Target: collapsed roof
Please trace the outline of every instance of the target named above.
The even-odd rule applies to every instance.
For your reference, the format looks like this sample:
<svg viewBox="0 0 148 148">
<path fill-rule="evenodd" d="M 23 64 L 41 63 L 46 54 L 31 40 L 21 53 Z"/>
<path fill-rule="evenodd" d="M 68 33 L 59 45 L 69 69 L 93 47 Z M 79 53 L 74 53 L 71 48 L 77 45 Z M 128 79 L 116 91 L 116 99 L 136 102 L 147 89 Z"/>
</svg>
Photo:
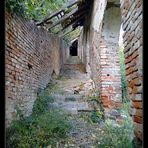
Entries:
<svg viewBox="0 0 148 148">
<path fill-rule="evenodd" d="M 66 6 L 44 18 L 42 21 L 36 23 L 37 26 L 41 26 L 46 28 L 48 31 L 53 32 L 59 35 L 63 37 L 65 36 L 76 29 L 77 28 L 81 26 L 84 26 L 85 21 L 88 14 L 89 9 L 90 11 L 90 6 L 92 1 L 90 0 L 72 0 L 66 4 Z M 72 28 L 68 30 L 68 27 L 70 27 Z M 56 28 L 55 31 L 53 31 L 54 29 L 55 28 Z"/>
</svg>

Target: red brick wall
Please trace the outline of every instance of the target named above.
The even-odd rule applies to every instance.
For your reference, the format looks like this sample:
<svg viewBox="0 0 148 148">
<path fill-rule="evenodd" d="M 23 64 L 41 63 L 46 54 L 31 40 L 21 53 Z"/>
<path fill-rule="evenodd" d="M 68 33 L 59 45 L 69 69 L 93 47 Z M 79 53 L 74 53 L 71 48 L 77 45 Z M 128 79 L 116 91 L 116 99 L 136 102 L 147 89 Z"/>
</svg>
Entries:
<svg viewBox="0 0 148 148">
<path fill-rule="evenodd" d="M 64 55 L 67 47 L 64 41 L 63 41 L 56 36 L 47 32 L 47 31 L 42 28 L 37 28 L 35 23 L 26 20 L 13 14 L 6 12 L 6 41 L 5 60 L 6 76 L 5 74 L 6 80 L 6 110 L 6 125 L 14 118 L 16 113 L 15 106 L 18 105 L 22 110 L 25 115 L 29 115 L 31 113 L 34 102 L 37 96 L 37 92 L 41 89 L 44 89 L 50 81 L 53 71 L 58 75 L 63 62 L 65 58 Z"/>
<path fill-rule="evenodd" d="M 100 46 L 99 48 L 100 52 L 100 56 L 101 74 L 101 78 L 100 76 L 101 82 L 101 87 L 100 91 L 101 95 L 101 99 L 103 103 L 104 107 L 110 108 L 114 108 L 121 107 L 122 103 L 121 81 L 120 63 L 119 60 L 119 36 L 120 32 L 121 20 L 120 8 L 118 6 L 118 8 L 113 6 L 108 8 L 108 2 L 104 13 L 104 17 L 103 21 Z"/>
<path fill-rule="evenodd" d="M 125 57 L 126 71 L 126 75 L 128 86 L 129 97 L 131 100 L 131 109 L 130 113 L 133 119 L 135 127 L 134 133 L 138 139 L 142 140 L 142 122 L 143 118 L 142 115 L 142 111 L 143 107 L 142 106 L 143 99 L 142 98 L 142 90 L 143 86 L 142 81 L 143 76 L 142 69 L 142 52 L 143 48 L 142 43 L 143 43 L 142 34 L 142 0 L 134 0 L 136 1 L 128 0 L 123 0 L 121 4 L 121 8 L 123 24 L 123 28 L 125 32 L 123 37 L 124 39 L 124 44 L 125 50 L 124 48 Z"/>
<path fill-rule="evenodd" d="M 86 41 L 81 43 L 83 46 L 83 53 L 87 70 L 91 75 L 99 92 L 100 98 L 105 108 L 116 107 L 120 107 L 121 105 L 122 98 L 121 85 L 121 77 L 119 59 L 119 47 L 118 43 L 120 30 L 121 21 L 120 8 L 110 8 L 106 10 L 105 11 L 106 7 L 107 1 L 102 0 L 100 1 L 95 1 L 94 6 L 93 12 L 92 13 L 90 26 L 87 27 L 89 28 L 84 28 L 83 36 L 80 36 Z M 88 23 L 90 21 L 86 21 L 88 25 Z"/>
</svg>

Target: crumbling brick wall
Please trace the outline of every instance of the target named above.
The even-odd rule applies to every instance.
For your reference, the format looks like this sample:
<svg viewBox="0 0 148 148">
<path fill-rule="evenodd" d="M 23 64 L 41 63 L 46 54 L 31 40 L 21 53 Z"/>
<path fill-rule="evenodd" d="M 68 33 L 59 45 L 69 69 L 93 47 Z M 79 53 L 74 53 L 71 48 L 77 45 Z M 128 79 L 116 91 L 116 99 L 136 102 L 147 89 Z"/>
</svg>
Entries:
<svg viewBox="0 0 148 148">
<path fill-rule="evenodd" d="M 65 57 L 64 57 L 67 47 L 64 41 L 63 41 L 55 35 L 48 33 L 45 29 L 36 27 L 35 23 L 24 19 L 16 15 L 6 11 L 5 17 L 6 21 L 6 39 L 5 62 L 5 67 L 6 71 L 5 78 L 6 83 L 5 87 L 6 91 L 6 124 L 9 124 L 16 114 L 16 110 L 15 107 L 17 106 L 23 111 L 24 115 L 28 115 L 32 112 L 32 108 L 38 92 L 46 87 L 52 78 L 52 74 L 59 74 L 61 66 L 64 61 Z"/>
<path fill-rule="evenodd" d="M 100 93 L 101 89 L 101 66 L 100 62 L 101 58 L 100 46 L 101 34 L 102 23 L 104 14 L 104 9 L 105 11 L 107 1 L 105 0 L 94 0 L 92 10 L 91 15 L 86 22 L 87 22 L 88 25 L 89 20 L 90 21 L 90 25 L 89 26 L 87 25 L 88 28 L 86 28 L 84 34 L 84 38 L 86 38 L 86 44 L 83 50 L 88 53 L 84 54 L 86 55 L 85 59 L 87 71 L 89 72 L 95 83 L 96 87 Z M 85 37 L 86 36 L 88 37 Z"/>
<path fill-rule="evenodd" d="M 107 21 L 109 22 L 103 22 L 103 18 L 105 17 L 105 11 L 107 2 L 110 2 L 110 6 L 108 6 L 108 10 L 112 9 L 111 7 L 115 1 L 116 4 L 120 2 L 115 0 L 114 1 L 110 0 L 94 0 L 94 3 L 91 17 L 91 21 L 90 28 L 83 32 L 80 37 L 82 38 L 80 43 L 82 44 L 81 48 L 82 52 L 82 57 L 87 67 L 87 70 L 91 75 L 100 93 L 100 98 L 102 99 L 104 107 L 113 106 L 121 106 L 121 78 L 118 53 L 118 49 L 117 42 L 113 43 L 113 42 L 118 40 L 116 35 L 114 37 L 114 30 L 111 29 L 118 26 L 114 26 L 114 22 L 117 16 L 112 15 L 113 16 L 110 21 L 113 24 L 110 24 L 108 18 Z M 126 77 L 128 86 L 129 97 L 131 101 L 131 109 L 130 113 L 133 119 L 135 127 L 134 131 L 137 138 L 142 140 L 142 108 L 143 110 L 142 103 L 142 85 L 143 87 L 142 80 L 143 76 L 142 71 L 142 27 L 142 0 L 120 0 L 121 5 L 120 6 L 121 16 L 118 12 L 122 19 L 123 29 L 125 32 L 123 38 L 124 45 L 125 47 L 124 51 L 125 55 L 126 73 Z M 113 36 L 109 39 L 103 37 L 103 31 L 108 35 Z M 108 25 L 108 29 L 102 29 L 103 23 L 105 23 Z M 119 101 L 116 101 L 116 95 L 117 93 Z M 113 37 L 113 40 L 109 40 Z M 89 20 L 86 21 L 88 24 Z M 116 7 L 118 5 L 113 5 Z M 111 11 L 109 13 L 111 16 Z M 85 41 L 83 43 L 83 38 Z M 115 44 L 113 47 L 112 44 Z M 119 32 L 119 25 L 118 30 Z M 113 99 L 107 99 L 112 98 Z"/>
<path fill-rule="evenodd" d="M 119 57 L 119 36 L 120 32 L 121 20 L 120 7 L 115 7 L 114 5 L 109 7 L 110 3 L 108 1 L 104 14 L 104 18 L 102 24 L 102 29 L 100 45 L 99 49 L 100 51 L 100 55 L 101 75 L 101 90 L 101 99 L 103 103 L 103 106 L 109 108 L 113 108 L 121 107 L 122 103 L 121 81 L 121 75 Z"/>
<path fill-rule="evenodd" d="M 142 37 L 142 0 L 136 0 L 134 1 L 130 0 L 123 0 L 121 4 L 121 8 L 123 24 L 123 30 L 125 31 L 123 36 L 124 48 L 125 59 L 126 69 L 126 77 L 128 85 L 128 89 L 129 97 L 131 101 L 131 109 L 130 113 L 133 119 L 135 128 L 134 132 L 137 138 L 137 139 L 142 140 L 142 119 L 143 121 L 142 112 L 142 108 L 143 110 L 142 103 L 143 102 L 142 95 L 142 90 L 143 86 L 142 81 L 143 76 L 142 69 L 142 48 L 143 50 L 142 42 L 143 44 Z"/>
<path fill-rule="evenodd" d="M 120 8 L 113 7 L 106 10 L 107 2 L 106 0 L 94 0 L 93 9 L 91 13 L 91 18 L 90 20 L 90 16 L 87 21 L 86 20 L 87 24 L 84 29 L 83 36 L 80 36 L 84 38 L 85 42 L 82 42 L 83 48 L 83 56 L 87 70 L 91 75 L 99 92 L 100 97 L 104 106 L 105 107 L 109 108 L 110 107 L 120 107 L 121 105 L 122 98 L 121 93 L 122 95 L 121 88 L 121 77 L 118 51 L 119 47 L 118 43 L 120 30 L 121 20 Z M 89 26 L 89 21 L 91 21 Z M 85 28 L 88 27 L 90 28 Z"/>
</svg>

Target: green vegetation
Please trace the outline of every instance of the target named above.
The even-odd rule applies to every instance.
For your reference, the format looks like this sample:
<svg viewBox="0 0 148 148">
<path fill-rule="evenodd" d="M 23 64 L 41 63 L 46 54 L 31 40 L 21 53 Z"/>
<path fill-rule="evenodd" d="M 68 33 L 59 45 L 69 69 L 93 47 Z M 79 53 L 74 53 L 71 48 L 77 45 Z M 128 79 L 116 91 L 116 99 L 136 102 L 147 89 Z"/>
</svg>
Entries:
<svg viewBox="0 0 148 148">
<path fill-rule="evenodd" d="M 54 12 L 58 10 L 66 4 L 69 0 L 6 0 L 6 8 L 7 8 L 12 11 L 30 20 L 38 21 L 42 21 L 44 18 L 48 16 Z M 80 28 L 77 28 L 77 29 L 70 33 L 65 36 L 64 39 L 67 43 L 70 41 L 71 41 L 80 34 Z M 62 26 L 61 25 L 57 25 L 57 26 L 51 29 L 51 32 L 56 33 L 60 30 L 61 30 Z M 51 23 L 52 23 L 58 20 L 57 19 L 56 17 L 52 18 Z M 71 9 L 67 10 L 67 12 L 71 10 L 74 7 L 76 7 L 76 6 L 72 6 Z M 68 31 L 68 28 L 67 28 L 63 31 Z"/>
<path fill-rule="evenodd" d="M 61 110 L 54 109 L 49 111 L 48 107 L 48 103 L 53 102 L 53 98 L 48 96 L 51 92 L 55 90 L 56 86 L 51 85 L 51 86 L 41 93 L 35 102 L 33 109 L 33 113 L 28 117 L 23 117 L 20 109 L 18 109 L 18 112 L 19 120 L 15 120 L 11 123 L 10 127 L 6 129 L 6 144 L 8 148 L 24 148 L 35 147 L 37 148 L 50 146 L 53 148 L 55 148 L 58 142 L 60 141 L 68 138 L 67 135 L 71 128 L 70 124 L 67 119 L 68 119 L 68 115 Z"/>
<path fill-rule="evenodd" d="M 125 62 L 124 64 L 125 60 L 124 55 L 123 49 L 124 51 L 124 47 L 120 46 L 119 51 L 120 64 L 121 72 L 121 76 L 122 90 L 122 98 L 123 102 L 129 101 L 128 97 L 127 96 L 127 85 L 126 81 L 125 66 Z"/>
<path fill-rule="evenodd" d="M 90 118 L 93 123 L 98 123 L 103 120 L 103 113 L 104 112 L 100 111 L 93 110 L 91 113 L 91 114 Z"/>
<path fill-rule="evenodd" d="M 58 75 L 58 78 L 57 76 L 56 80 L 60 80 L 63 81 L 67 79 L 66 77 L 62 75 Z"/>
<path fill-rule="evenodd" d="M 122 115 L 123 113 L 126 117 L 126 119 L 119 125 L 114 125 L 116 124 L 112 121 L 114 120 L 107 119 L 104 125 L 103 131 L 101 133 L 99 134 L 102 134 L 97 136 L 102 138 L 98 138 L 98 148 L 133 148 L 133 142 L 132 144 L 133 138 L 133 124 L 132 119 L 128 113 L 129 105 L 129 103 L 124 103 L 124 105 L 122 109 L 121 108 Z"/>
<path fill-rule="evenodd" d="M 22 15 L 23 13 L 23 16 L 29 19 L 37 20 L 41 20 L 45 17 L 53 12 L 54 12 L 63 6 L 65 2 L 69 1 L 67 0 L 6 0 L 6 7 L 17 13 Z"/>
<path fill-rule="evenodd" d="M 92 111 L 91 112 L 90 116 L 89 117 L 91 121 L 91 122 L 96 123 L 101 123 L 99 122 L 104 121 L 104 109 L 102 105 L 101 100 L 99 98 L 99 92 L 95 90 L 97 89 L 92 89 L 94 90 L 91 90 L 92 95 L 93 94 L 90 98 L 89 96 L 89 101 L 90 99 L 91 103 L 93 103 L 94 110 Z"/>
</svg>

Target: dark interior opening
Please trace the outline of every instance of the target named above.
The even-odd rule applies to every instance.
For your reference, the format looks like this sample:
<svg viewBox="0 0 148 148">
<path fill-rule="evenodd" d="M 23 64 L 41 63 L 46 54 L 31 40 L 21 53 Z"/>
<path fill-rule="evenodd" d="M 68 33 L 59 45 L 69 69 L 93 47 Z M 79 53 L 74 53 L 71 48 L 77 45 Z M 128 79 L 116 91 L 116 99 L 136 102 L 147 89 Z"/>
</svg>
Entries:
<svg viewBox="0 0 148 148">
<path fill-rule="evenodd" d="M 75 40 L 70 47 L 70 55 L 73 56 L 77 56 L 77 52 L 78 44 L 78 40 Z"/>
</svg>

